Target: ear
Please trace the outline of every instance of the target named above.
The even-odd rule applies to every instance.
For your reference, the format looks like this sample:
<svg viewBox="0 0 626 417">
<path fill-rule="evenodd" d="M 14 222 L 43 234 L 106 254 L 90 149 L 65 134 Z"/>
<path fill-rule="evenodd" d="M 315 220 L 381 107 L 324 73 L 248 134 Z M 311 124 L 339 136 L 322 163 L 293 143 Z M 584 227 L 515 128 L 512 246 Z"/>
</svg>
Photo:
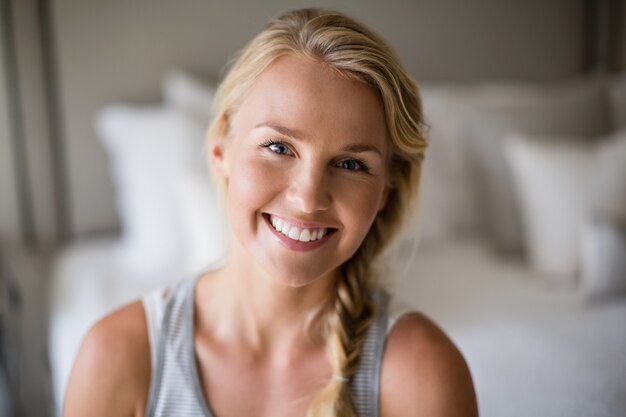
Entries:
<svg viewBox="0 0 626 417">
<path fill-rule="evenodd" d="M 210 153 L 209 155 L 213 172 L 219 177 L 228 178 L 228 172 L 226 158 L 227 139 L 225 135 L 225 122 L 222 118 L 216 127 L 216 133 L 210 146 Z"/>
<path fill-rule="evenodd" d="M 214 172 L 218 177 L 222 177 L 227 178 L 228 176 L 226 167 L 224 143 L 214 143 L 211 147 L 210 155 L 211 157 L 211 163 Z"/>
</svg>

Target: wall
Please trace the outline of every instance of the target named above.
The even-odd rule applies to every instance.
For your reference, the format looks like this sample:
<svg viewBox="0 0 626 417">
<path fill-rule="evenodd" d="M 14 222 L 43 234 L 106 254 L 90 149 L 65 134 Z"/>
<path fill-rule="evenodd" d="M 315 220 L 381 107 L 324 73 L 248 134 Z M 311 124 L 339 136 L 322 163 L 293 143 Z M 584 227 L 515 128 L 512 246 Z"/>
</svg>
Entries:
<svg viewBox="0 0 626 417">
<path fill-rule="evenodd" d="M 4 25 L 2 32 L 3 61 L 0 67 L 2 82 L 0 92 L 0 194 L 2 201 L 0 208 L 0 238 L 13 242 L 18 241 L 28 244 L 48 245 L 56 241 L 57 235 L 55 216 L 55 188 L 53 182 L 48 113 L 46 105 L 46 92 L 41 52 L 37 2 L 33 0 L 2 0 Z"/>
<path fill-rule="evenodd" d="M 619 59 L 617 59 L 619 66 L 619 70 L 622 72 L 626 72 L 626 0 L 621 0 L 620 7 L 620 17 L 619 21 L 620 23 L 618 33 L 618 41 Z"/>
<path fill-rule="evenodd" d="M 10 124 L 11 116 L 11 112 L 9 102 L 9 82 L 6 64 L 7 43 L 7 37 L 4 30 L 0 30 L 0 203 L 0 241 L 17 241 L 21 240 L 18 206 L 17 181 L 15 175 L 15 170 L 13 154 L 12 132 Z M 5 12 L 4 8 L 0 8 L 0 22 L 5 22 Z"/>
<path fill-rule="evenodd" d="M 374 1 L 348 0 L 339 3 L 327 0 L 307 1 L 266 0 L 262 2 L 237 0 L 217 2 L 184 0 L 174 3 L 168 0 L 103 1 L 93 0 L 53 0 L 53 10 L 65 138 L 72 234 L 76 236 L 116 229 L 118 223 L 114 201 L 114 191 L 108 173 L 108 161 L 92 129 L 95 112 L 107 103 L 123 101 L 148 101 L 158 99 L 160 77 L 165 70 L 179 66 L 215 79 L 219 78 L 225 62 L 253 36 L 269 18 L 285 8 L 312 5 L 338 8 L 368 23 L 395 45 L 410 70 L 418 80 L 452 80 L 461 81 L 495 79 L 551 80 L 574 76 L 582 72 L 583 52 L 583 0 L 541 1 L 494 0 L 454 1 L 425 0 L 409 2 L 401 0 Z"/>
</svg>

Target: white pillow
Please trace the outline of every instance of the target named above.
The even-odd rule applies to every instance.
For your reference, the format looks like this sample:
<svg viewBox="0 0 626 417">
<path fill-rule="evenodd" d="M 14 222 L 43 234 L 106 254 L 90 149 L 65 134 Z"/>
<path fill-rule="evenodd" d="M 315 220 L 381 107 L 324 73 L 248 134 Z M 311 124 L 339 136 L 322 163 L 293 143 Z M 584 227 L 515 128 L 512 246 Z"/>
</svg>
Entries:
<svg viewBox="0 0 626 417">
<path fill-rule="evenodd" d="M 155 107 L 137 107 L 117 105 L 104 108 L 97 116 L 96 128 L 110 158 L 112 178 L 116 189 L 117 205 L 123 229 L 124 253 L 128 263 L 139 275 L 149 277 L 156 271 L 180 262 L 183 255 L 183 239 L 177 214 L 177 203 L 176 183 L 182 172 L 206 170 L 202 149 L 204 126 L 181 112 L 171 108 Z"/>
<path fill-rule="evenodd" d="M 442 87 L 424 85 L 421 90 L 425 119 L 430 126 L 429 142 L 422 169 L 419 221 L 419 230 L 414 223 L 414 234 L 418 231 L 424 240 L 443 240 L 474 233 L 479 229 L 478 221 L 479 215 L 474 191 L 477 184 L 474 176 L 470 175 L 465 140 L 459 129 L 460 122 L 456 116 L 457 107 L 462 106 L 466 97 L 462 89 L 456 94 L 446 94 Z"/>
<path fill-rule="evenodd" d="M 597 165 L 593 181 L 593 206 L 596 211 L 609 214 L 614 217 L 626 219 L 626 129 L 616 132 L 601 141 L 598 148 L 597 155 Z"/>
<path fill-rule="evenodd" d="M 591 213 L 584 229 L 581 242 L 582 256 L 581 286 L 584 293 L 592 298 L 614 294 L 626 291 L 626 130 L 621 130 L 603 141 L 599 146 L 597 153 L 597 165 L 592 184 L 592 204 Z"/>
<path fill-rule="evenodd" d="M 217 188 L 211 181 L 206 172 L 193 172 L 189 171 L 180 177 L 177 189 L 178 193 L 178 217 L 182 220 L 181 225 L 186 251 L 184 262 L 185 271 L 191 273 L 205 268 L 217 262 L 225 257 L 230 237 L 230 233 L 226 214 L 218 197 Z"/>
<path fill-rule="evenodd" d="M 217 262 L 225 256 L 230 236 L 227 218 L 219 201 L 216 188 L 210 179 L 207 169 L 184 172 L 177 180 L 178 214 L 186 252 L 184 258 L 184 269 L 188 272 L 195 272 Z M 213 101 L 217 87 L 216 83 L 202 79 L 184 70 L 176 69 L 166 74 L 162 81 L 162 92 L 165 104 L 184 113 L 206 127 L 210 121 Z"/>
<path fill-rule="evenodd" d="M 511 133 L 504 141 L 504 150 L 513 173 L 516 195 L 521 208 L 528 254 L 532 264 L 540 271 L 565 277 L 573 277 L 580 259 L 574 255 L 581 239 L 575 235 L 592 213 L 626 223 L 626 129 L 598 139 L 591 144 L 585 140 L 530 137 Z M 587 235 L 600 232 L 588 230 L 592 226 L 586 225 Z"/>
<path fill-rule="evenodd" d="M 532 267 L 541 273 L 561 283 L 574 283 L 579 267 L 581 229 L 590 204 L 590 191 L 591 179 L 596 167 L 594 146 L 586 142 L 540 138 L 536 139 L 523 136 L 519 134 L 510 134 L 504 140 L 504 150 L 510 164 L 521 210 L 528 257 Z"/>
<path fill-rule="evenodd" d="M 164 104 L 182 111 L 197 120 L 207 126 L 211 116 L 213 100 L 216 90 L 216 83 L 203 80 L 189 73 L 179 69 L 176 69 L 169 72 L 163 77 L 162 84 L 162 91 Z"/>
<path fill-rule="evenodd" d="M 613 219 L 603 215 L 596 214 L 590 217 L 583 230 L 581 242 L 582 259 L 581 282 L 581 290 L 591 299 L 622 293 L 626 293 L 626 221 Z"/>
<path fill-rule="evenodd" d="M 530 83 L 501 83 L 447 86 L 426 85 L 422 87 L 425 115 L 431 126 L 431 144 L 426 156 L 424 183 L 424 238 L 429 238 L 430 230 L 429 221 L 436 225 L 433 231 L 435 236 L 480 233 L 484 228 L 496 248 L 505 251 L 520 252 L 522 245 L 519 210 L 515 203 L 510 174 L 500 147 L 503 134 L 512 130 L 537 135 L 588 137 L 604 134 L 609 130 L 608 105 L 604 83 L 592 80 L 572 80 L 552 84 Z"/>
</svg>

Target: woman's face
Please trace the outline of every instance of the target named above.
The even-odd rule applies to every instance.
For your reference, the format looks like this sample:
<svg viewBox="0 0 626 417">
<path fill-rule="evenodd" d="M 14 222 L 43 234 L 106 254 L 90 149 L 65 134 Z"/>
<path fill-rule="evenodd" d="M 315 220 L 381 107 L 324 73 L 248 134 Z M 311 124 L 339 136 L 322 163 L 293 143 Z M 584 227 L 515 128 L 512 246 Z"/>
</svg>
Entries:
<svg viewBox="0 0 626 417">
<path fill-rule="evenodd" d="M 233 250 L 239 262 L 250 263 L 250 268 L 262 271 L 274 280 L 293 287 L 303 286 L 333 272 L 356 252 L 378 213 L 384 207 L 387 191 L 387 159 L 390 152 L 382 103 L 374 89 L 362 83 L 345 78 L 324 64 L 302 56 L 288 55 L 273 62 L 256 80 L 232 119 L 227 137 L 218 138 L 211 151 L 216 172 L 227 180 L 226 206 L 233 235 Z"/>
</svg>

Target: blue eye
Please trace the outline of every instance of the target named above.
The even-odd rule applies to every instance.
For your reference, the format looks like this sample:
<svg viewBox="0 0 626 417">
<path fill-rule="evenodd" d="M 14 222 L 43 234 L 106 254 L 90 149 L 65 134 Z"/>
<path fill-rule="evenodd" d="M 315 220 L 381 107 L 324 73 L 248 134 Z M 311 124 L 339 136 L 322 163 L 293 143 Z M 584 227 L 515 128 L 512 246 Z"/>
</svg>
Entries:
<svg viewBox="0 0 626 417">
<path fill-rule="evenodd" d="M 340 162 L 339 165 L 340 168 L 345 169 L 349 171 L 358 171 L 369 172 L 369 168 L 361 161 L 352 159 L 350 160 L 345 160 Z"/>
<path fill-rule="evenodd" d="M 262 144 L 262 146 L 267 148 L 271 151 L 277 154 L 284 155 L 289 154 L 290 150 L 289 150 L 288 146 L 281 142 L 278 142 L 270 140 Z"/>
</svg>

